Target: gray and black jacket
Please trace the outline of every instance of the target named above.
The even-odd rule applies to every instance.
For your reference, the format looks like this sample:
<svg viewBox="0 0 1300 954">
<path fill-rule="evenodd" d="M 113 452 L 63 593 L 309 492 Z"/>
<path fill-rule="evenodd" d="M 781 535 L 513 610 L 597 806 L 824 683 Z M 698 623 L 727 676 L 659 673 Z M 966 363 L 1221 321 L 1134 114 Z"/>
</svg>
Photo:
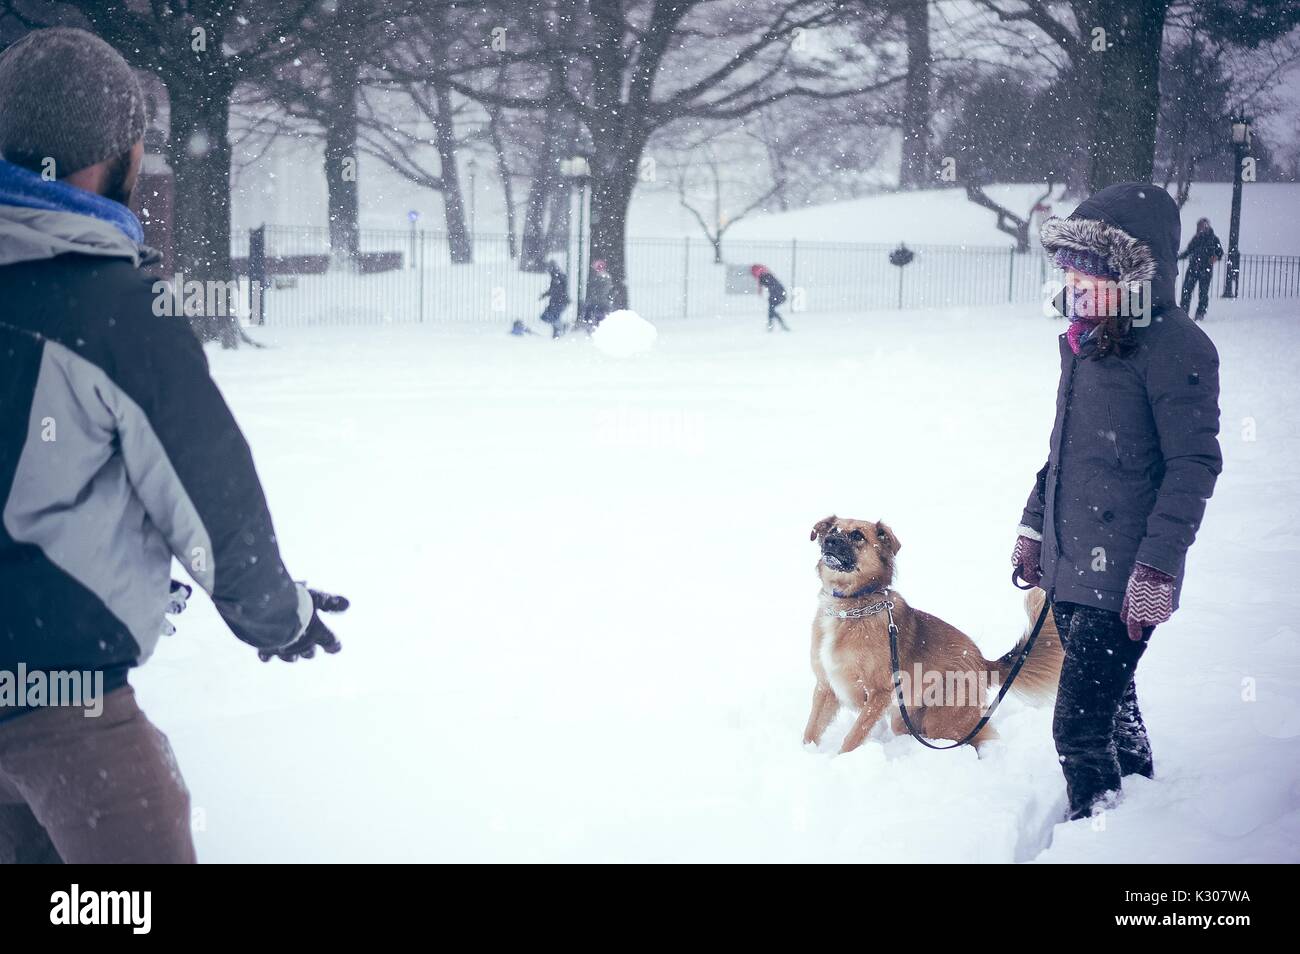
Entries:
<svg viewBox="0 0 1300 954">
<path fill-rule="evenodd" d="M 1220 472 L 1218 355 L 1211 341 L 1174 301 L 1180 215 L 1173 199 L 1156 185 L 1128 183 L 1108 187 L 1080 204 L 1068 219 L 1051 218 L 1042 225 L 1041 239 L 1049 255 L 1061 246 L 1105 256 L 1120 273 L 1120 282 L 1150 282 L 1152 307 L 1150 324 L 1134 323 L 1132 351 L 1097 357 L 1095 343 L 1085 339 L 1078 356 L 1060 335 L 1061 373 L 1047 463 L 1040 470 L 1021 517 L 1022 532 L 1042 538 L 1042 584 L 1050 598 L 1118 611 L 1135 561 L 1168 573 L 1177 580 L 1173 603 L 1177 606 L 1185 560 Z"/>
<path fill-rule="evenodd" d="M 248 446 L 208 371 L 204 352 L 184 319 L 155 316 L 153 281 L 139 269 L 141 249 L 113 225 L 86 215 L 0 204 L 0 670 L 102 670 L 109 686 L 150 655 L 163 627 L 173 555 L 208 593 L 235 636 L 257 648 L 280 648 L 297 638 L 311 618 L 311 598 L 286 572 Z"/>
</svg>

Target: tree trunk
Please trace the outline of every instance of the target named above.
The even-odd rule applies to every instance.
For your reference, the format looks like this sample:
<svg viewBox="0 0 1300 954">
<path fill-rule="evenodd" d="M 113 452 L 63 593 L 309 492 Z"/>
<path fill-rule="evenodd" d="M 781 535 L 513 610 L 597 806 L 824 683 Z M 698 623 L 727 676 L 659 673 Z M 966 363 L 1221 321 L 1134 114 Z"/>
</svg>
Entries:
<svg viewBox="0 0 1300 954">
<path fill-rule="evenodd" d="M 554 163 L 551 167 L 550 186 L 548 202 L 549 210 L 546 214 L 546 225 L 545 248 L 549 254 L 564 253 L 568 250 L 572 236 L 573 191 L 569 180 L 559 173 L 559 164 L 564 144 L 580 142 L 580 126 L 571 114 L 562 114 L 558 126 L 559 133 L 554 149 Z"/>
<path fill-rule="evenodd" d="M 191 86 L 188 77 L 164 77 L 169 96 L 171 127 L 167 154 L 174 176 L 173 232 L 176 268 L 186 281 L 227 282 L 234 278 L 231 260 L 231 195 L 230 184 L 231 150 L 228 134 L 230 102 L 234 81 L 220 74 L 206 73 L 197 79 L 201 85 Z M 199 339 L 220 341 L 224 347 L 236 347 L 240 337 L 235 315 L 203 315 L 192 320 Z"/>
<path fill-rule="evenodd" d="M 537 272 L 544 270 L 542 263 L 545 256 L 544 241 L 545 210 L 547 206 L 547 196 L 543 188 L 539 175 L 535 172 L 530 185 L 525 211 L 521 239 L 520 269 L 524 271 Z"/>
<path fill-rule="evenodd" d="M 542 271 L 547 253 L 551 250 L 548 222 L 554 222 L 555 195 L 566 188 L 559 175 L 559 157 L 560 139 L 564 123 L 560 106 L 553 101 L 546 109 L 543 126 L 543 142 L 530 185 L 521 241 L 521 255 L 520 268 L 524 271 Z"/>
<path fill-rule="evenodd" d="M 437 109 L 436 143 L 440 164 L 441 193 L 444 201 L 445 217 L 451 261 L 457 264 L 464 264 L 473 262 L 472 238 L 468 234 L 463 196 L 456 159 L 457 154 L 450 89 L 445 83 L 435 82 L 432 86 Z"/>
<path fill-rule="evenodd" d="M 1159 105 L 1159 77 L 1161 42 L 1168 0 L 1153 0 L 1135 5 L 1125 0 L 1102 0 L 1098 22 L 1106 26 L 1110 48 L 1092 55 L 1100 59 L 1100 80 L 1097 86 L 1095 127 L 1093 131 L 1088 189 L 1093 192 L 1115 183 L 1129 181 L 1147 182 L 1152 180 Z"/>
<path fill-rule="evenodd" d="M 360 72 L 359 65 L 348 56 L 340 56 L 329 63 L 328 113 L 325 132 L 325 176 L 327 185 L 330 246 L 334 260 L 345 263 L 353 263 L 359 252 L 359 190 L 356 146 L 358 125 L 357 100 Z"/>
<path fill-rule="evenodd" d="M 507 244 L 508 255 L 512 259 L 517 258 L 518 250 L 516 240 L 516 218 L 514 194 L 509 165 L 506 158 L 505 146 L 500 133 L 500 110 L 491 110 L 488 127 L 490 140 L 495 156 L 496 172 L 501 184 L 506 216 Z"/>
<path fill-rule="evenodd" d="M 905 26 L 908 57 L 904 96 L 904 107 L 899 184 L 902 189 L 924 188 L 931 180 L 929 156 L 931 93 L 931 69 L 932 65 L 929 30 L 929 0 L 909 0 L 901 10 Z"/>
<path fill-rule="evenodd" d="M 636 169 L 641 150 L 635 146 L 625 146 L 620 153 L 616 151 L 612 161 L 593 163 L 593 178 L 591 186 L 590 260 L 604 259 L 613 284 L 613 307 L 617 309 L 629 307 L 630 299 L 627 283 L 626 252 L 626 231 L 629 208 L 636 181 Z M 597 143 L 598 156 L 602 148 Z"/>
</svg>

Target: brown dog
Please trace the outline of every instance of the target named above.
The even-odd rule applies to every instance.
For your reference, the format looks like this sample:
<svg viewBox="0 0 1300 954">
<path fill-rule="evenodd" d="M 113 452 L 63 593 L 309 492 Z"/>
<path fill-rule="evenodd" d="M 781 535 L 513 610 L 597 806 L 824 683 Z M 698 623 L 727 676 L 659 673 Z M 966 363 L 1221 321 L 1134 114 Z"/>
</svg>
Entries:
<svg viewBox="0 0 1300 954">
<path fill-rule="evenodd" d="M 1029 630 L 1014 649 L 996 661 L 985 660 L 971 638 L 939 618 L 911 607 L 890 589 L 899 540 L 885 523 L 839 519 L 832 515 L 814 525 L 810 539 L 819 542 L 821 554 L 817 567 L 823 585 L 812 629 L 812 666 L 817 680 L 804 741 L 816 745 L 843 705 L 857 712 L 857 720 L 841 745 L 841 753 L 857 749 L 886 709 L 891 709 L 894 733 L 905 733 L 892 676 L 886 601 L 892 601 L 892 616 L 898 628 L 899 662 L 906 709 L 915 729 L 929 739 L 961 740 L 973 730 L 1020 654 Z M 1055 695 L 1062 658 L 1059 638 L 1050 612 L 1031 652 L 1012 686 L 1016 692 L 1038 702 Z M 1025 607 L 1033 625 L 1046 597 L 1042 589 L 1029 591 Z M 971 742 L 977 747 L 997 736 L 990 725 L 985 725 Z"/>
</svg>

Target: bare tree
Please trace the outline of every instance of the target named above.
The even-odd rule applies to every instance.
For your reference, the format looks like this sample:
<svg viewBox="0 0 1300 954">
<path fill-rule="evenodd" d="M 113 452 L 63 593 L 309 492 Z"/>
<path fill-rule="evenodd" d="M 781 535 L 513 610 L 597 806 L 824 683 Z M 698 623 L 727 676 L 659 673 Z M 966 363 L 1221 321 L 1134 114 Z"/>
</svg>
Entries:
<svg viewBox="0 0 1300 954">
<path fill-rule="evenodd" d="M 425 83 L 412 81 L 366 88 L 362 95 L 363 108 L 358 127 L 359 150 L 383 163 L 416 185 L 438 192 L 443 199 L 445 228 L 452 262 L 464 264 L 473 261 L 472 241 L 469 234 L 457 158 L 465 139 L 457 136 L 456 119 L 467 107 L 465 103 L 454 104 L 450 86 L 444 82 Z"/>
<path fill-rule="evenodd" d="M 1033 220 L 1034 213 L 1047 199 L 1051 198 L 1054 190 L 1054 183 L 1049 180 L 1043 193 L 1037 197 L 1027 213 L 1021 216 L 989 197 L 982 187 L 975 183 L 967 183 L 965 189 L 969 200 L 996 213 L 996 228 L 1015 239 L 1017 252 L 1024 253 L 1030 251 L 1030 230 Z"/>
<path fill-rule="evenodd" d="M 323 172 L 326 180 L 330 247 L 335 258 L 345 263 L 354 260 L 359 251 L 359 189 L 358 144 L 361 116 L 363 83 L 385 59 L 400 17 L 410 6 L 410 0 L 331 0 L 315 9 L 299 54 L 257 80 L 254 91 L 236 97 L 236 107 L 245 113 L 263 105 L 258 121 L 250 124 L 249 134 L 260 136 L 266 146 L 283 135 L 318 137 L 323 145 Z"/>
<path fill-rule="evenodd" d="M 238 83 L 258 78 L 299 52 L 305 23 L 317 0 L 145 0 L 41 2 L 37 0 L 3 0 L 5 9 L 26 26 L 33 28 L 61 23 L 84 24 L 115 47 L 134 67 L 154 73 L 167 88 L 170 122 L 167 156 L 176 180 L 172 228 L 177 266 L 189 279 L 227 281 L 233 276 L 230 253 L 231 227 L 230 173 L 232 152 L 229 137 L 230 103 Z M 232 315 L 213 315 L 194 321 L 200 337 L 220 340 L 224 346 L 235 347 L 240 337 Z"/>
<path fill-rule="evenodd" d="M 755 211 L 766 208 L 772 198 L 783 190 L 784 184 L 780 179 L 762 178 L 756 174 L 764 166 L 754 152 L 763 146 L 761 140 L 748 134 L 742 127 L 733 125 L 708 131 L 702 140 L 693 138 L 674 144 L 676 160 L 668 170 L 680 204 L 698 225 L 713 249 L 715 263 L 723 263 L 722 242 L 728 230 Z"/>
<path fill-rule="evenodd" d="M 1283 36 L 1300 23 L 1300 7 L 1291 0 L 1148 0 L 1139 4 L 1126 0 L 977 0 L 1005 23 L 1030 23 L 1064 51 L 1090 105 L 1078 118 L 1088 163 L 1087 188 L 1091 192 L 1118 181 L 1150 181 L 1154 176 L 1155 148 L 1160 102 L 1160 63 L 1165 24 L 1171 13 L 1191 9 L 1199 18 L 1206 34 L 1247 50 Z"/>
<path fill-rule="evenodd" d="M 827 83 L 825 70 L 815 70 L 792 55 L 792 47 L 810 32 L 838 23 L 842 15 L 835 0 L 775 0 L 722 10 L 703 0 L 646 0 L 623 3 L 558 1 L 525 5 L 488 1 L 468 16 L 480 25 L 485 39 L 492 30 L 514 30 L 522 37 L 504 49 L 493 50 L 486 43 L 455 58 L 460 66 L 430 65 L 430 72 L 447 72 L 457 90 L 482 102 L 515 109 L 545 109 L 549 72 L 564 78 L 558 93 L 585 127 L 591 145 L 591 255 L 605 260 L 615 283 L 615 305 L 624 306 L 627 300 L 625 256 L 627 212 L 647 143 L 657 130 L 686 119 L 734 119 L 791 96 L 857 96 L 892 86 L 900 77 L 857 77 L 841 86 Z M 498 69 L 504 66 L 526 73 L 519 83 L 532 91 L 502 94 L 493 88 Z M 716 54 L 702 59 L 697 51 L 707 43 Z"/>
<path fill-rule="evenodd" d="M 931 110 L 931 80 L 932 60 L 930 39 L 929 0 L 896 0 L 899 13 L 903 21 L 908 54 L 902 116 L 902 134 L 899 185 L 905 189 L 923 188 L 933 182 L 933 174 L 929 157 Z"/>
</svg>

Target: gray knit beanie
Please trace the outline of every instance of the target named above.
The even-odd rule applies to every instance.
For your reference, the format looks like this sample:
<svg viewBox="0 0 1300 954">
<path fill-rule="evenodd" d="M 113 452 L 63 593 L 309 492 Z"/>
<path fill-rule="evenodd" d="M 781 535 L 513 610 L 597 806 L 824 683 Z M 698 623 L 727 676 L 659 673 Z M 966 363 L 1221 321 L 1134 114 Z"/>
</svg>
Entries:
<svg viewBox="0 0 1300 954">
<path fill-rule="evenodd" d="M 81 29 L 58 27 L 31 31 L 0 54 L 0 157 L 40 172 L 46 159 L 55 161 L 54 174 L 58 179 L 123 153 L 143 138 L 146 122 L 146 107 L 141 87 L 132 69 L 115 49 L 99 37 Z"/>
</svg>

